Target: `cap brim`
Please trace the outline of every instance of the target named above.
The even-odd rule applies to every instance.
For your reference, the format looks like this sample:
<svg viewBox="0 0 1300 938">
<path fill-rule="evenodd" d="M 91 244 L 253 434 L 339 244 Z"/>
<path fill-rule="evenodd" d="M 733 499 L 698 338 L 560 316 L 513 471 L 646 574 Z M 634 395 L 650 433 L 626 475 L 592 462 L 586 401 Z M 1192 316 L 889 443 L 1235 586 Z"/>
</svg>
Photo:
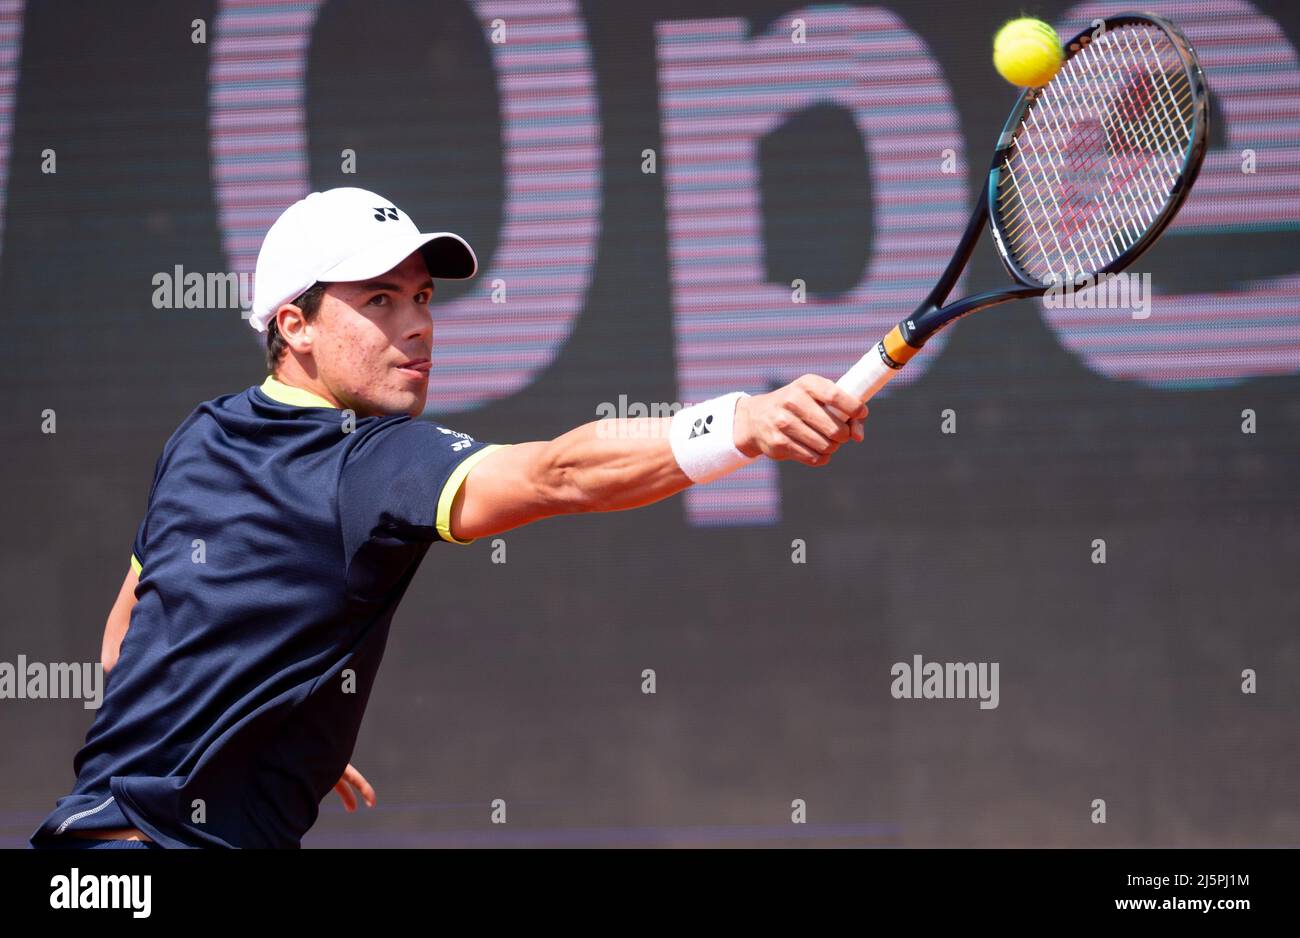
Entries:
<svg viewBox="0 0 1300 938">
<path fill-rule="evenodd" d="M 449 232 L 402 234 L 346 259 L 320 274 L 316 279 L 325 282 L 348 282 L 366 280 L 383 274 L 397 266 L 408 256 L 417 250 L 422 252 L 430 277 L 437 279 L 468 279 L 475 275 L 478 268 L 476 256 L 466 241 L 458 235 Z"/>
</svg>

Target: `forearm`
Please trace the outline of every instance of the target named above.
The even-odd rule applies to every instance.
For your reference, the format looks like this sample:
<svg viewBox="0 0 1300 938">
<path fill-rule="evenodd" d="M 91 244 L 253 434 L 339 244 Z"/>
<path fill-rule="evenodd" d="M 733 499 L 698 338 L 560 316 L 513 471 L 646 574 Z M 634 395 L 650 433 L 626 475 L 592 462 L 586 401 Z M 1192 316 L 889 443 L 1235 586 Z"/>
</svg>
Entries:
<svg viewBox="0 0 1300 938">
<path fill-rule="evenodd" d="M 557 513 L 574 513 L 631 509 L 659 501 L 685 489 L 692 484 L 677 463 L 669 439 L 670 417 L 595 421 L 582 425 L 546 443 L 546 463 Z"/>
</svg>

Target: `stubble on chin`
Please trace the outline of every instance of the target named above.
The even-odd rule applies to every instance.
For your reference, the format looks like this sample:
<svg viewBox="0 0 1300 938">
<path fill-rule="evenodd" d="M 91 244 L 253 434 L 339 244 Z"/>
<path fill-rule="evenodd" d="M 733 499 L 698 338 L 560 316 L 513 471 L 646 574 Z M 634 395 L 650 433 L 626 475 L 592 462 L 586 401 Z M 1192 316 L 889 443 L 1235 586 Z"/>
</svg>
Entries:
<svg viewBox="0 0 1300 938">
<path fill-rule="evenodd" d="M 403 415 L 415 418 L 419 417 L 423 412 L 427 401 L 427 382 L 416 389 L 402 388 L 392 389 L 383 401 L 386 406 L 376 409 L 380 415 L 393 416 Z"/>
</svg>

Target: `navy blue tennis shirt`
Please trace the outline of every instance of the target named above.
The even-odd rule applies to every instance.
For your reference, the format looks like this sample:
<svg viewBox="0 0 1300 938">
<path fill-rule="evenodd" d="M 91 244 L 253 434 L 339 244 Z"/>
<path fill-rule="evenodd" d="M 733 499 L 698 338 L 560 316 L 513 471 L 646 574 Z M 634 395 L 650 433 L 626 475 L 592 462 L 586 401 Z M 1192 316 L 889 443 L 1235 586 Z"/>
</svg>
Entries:
<svg viewBox="0 0 1300 938">
<path fill-rule="evenodd" d="M 402 416 L 352 418 L 315 395 L 268 378 L 265 384 L 200 404 L 168 440 L 158 463 L 131 557 L 140 579 L 130 623 L 95 719 L 74 762 L 76 785 L 30 838 L 34 846 L 48 845 L 67 831 L 136 827 L 165 847 L 296 848 L 349 762 L 396 608 L 432 542 L 458 542 L 448 528 L 452 501 L 474 463 L 498 448 L 434 423 Z"/>
</svg>

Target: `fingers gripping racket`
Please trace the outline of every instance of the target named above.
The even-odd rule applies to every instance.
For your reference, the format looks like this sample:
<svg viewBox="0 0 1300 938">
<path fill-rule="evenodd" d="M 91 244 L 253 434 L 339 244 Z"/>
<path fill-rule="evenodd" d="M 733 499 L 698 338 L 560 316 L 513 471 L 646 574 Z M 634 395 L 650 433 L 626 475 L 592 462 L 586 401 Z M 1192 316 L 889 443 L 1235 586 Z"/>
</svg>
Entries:
<svg viewBox="0 0 1300 938">
<path fill-rule="evenodd" d="M 1183 203 L 1200 169 L 1208 136 L 1208 90 L 1192 47 L 1169 22 L 1151 15 L 1125 14 L 1104 19 L 1066 43 L 1064 64 L 1047 85 L 1022 93 L 998 140 L 985 188 L 954 254 L 932 292 L 910 316 L 898 324 L 836 383 L 864 402 L 884 387 L 935 333 L 958 318 L 1012 300 L 1045 295 L 1054 285 L 1083 285 L 1127 268 L 1158 239 Z M 996 247 L 1013 284 L 998 290 L 977 294 L 943 305 L 970 258 L 987 219 Z"/>
</svg>

